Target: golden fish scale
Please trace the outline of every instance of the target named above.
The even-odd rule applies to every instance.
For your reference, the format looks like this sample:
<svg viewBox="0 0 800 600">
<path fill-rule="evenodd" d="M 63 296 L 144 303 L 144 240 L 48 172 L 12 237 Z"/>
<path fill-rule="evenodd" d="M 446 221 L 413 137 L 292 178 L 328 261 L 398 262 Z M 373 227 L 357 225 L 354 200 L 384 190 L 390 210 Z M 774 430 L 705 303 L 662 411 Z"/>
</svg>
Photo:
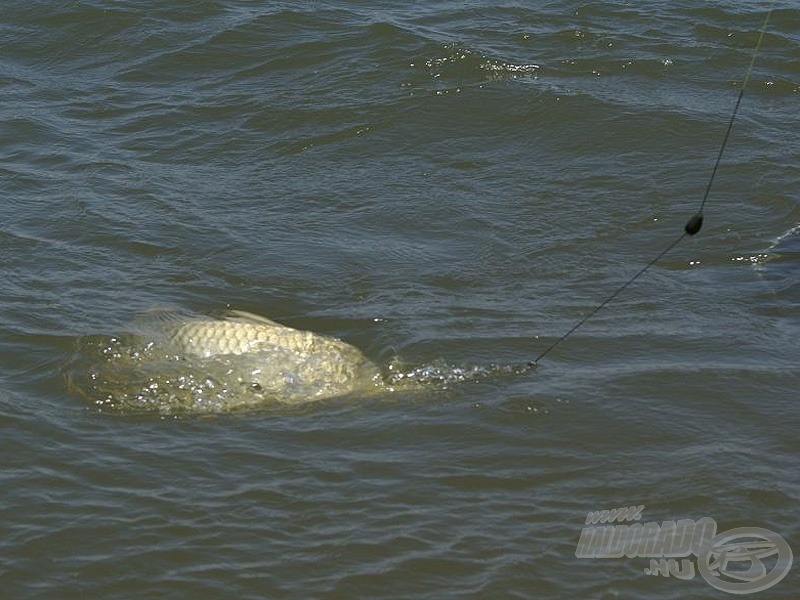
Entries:
<svg viewBox="0 0 800 600">
<path fill-rule="evenodd" d="M 328 355 L 329 360 L 337 361 L 337 359 L 359 362 L 366 359 L 356 348 L 337 339 L 318 335 L 311 332 L 298 330 L 278 325 L 274 326 L 215 320 L 184 323 L 177 327 L 170 336 L 172 341 L 179 346 L 181 350 L 203 356 L 228 355 L 239 355 L 279 347 L 301 355 L 320 353 Z"/>
<path fill-rule="evenodd" d="M 310 352 L 315 335 L 310 332 L 296 330 L 284 327 L 271 327 L 241 323 L 221 321 L 201 321 L 182 324 L 171 334 L 171 339 L 185 350 L 207 356 L 223 354 L 243 354 L 277 346 L 303 353 Z"/>
</svg>

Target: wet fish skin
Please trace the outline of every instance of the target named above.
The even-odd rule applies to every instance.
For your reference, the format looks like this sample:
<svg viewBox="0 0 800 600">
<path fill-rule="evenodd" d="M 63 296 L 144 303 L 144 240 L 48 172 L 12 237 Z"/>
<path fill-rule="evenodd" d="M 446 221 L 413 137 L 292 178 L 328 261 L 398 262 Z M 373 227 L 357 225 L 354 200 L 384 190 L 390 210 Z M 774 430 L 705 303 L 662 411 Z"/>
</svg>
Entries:
<svg viewBox="0 0 800 600">
<path fill-rule="evenodd" d="M 187 352 L 206 357 L 225 354 L 237 355 L 277 348 L 284 348 L 302 356 L 317 353 L 324 353 L 344 359 L 359 360 L 367 360 L 359 350 L 339 339 L 285 326 L 264 317 L 241 311 L 229 311 L 220 319 L 194 319 L 168 327 L 167 332 L 171 342 Z"/>
<path fill-rule="evenodd" d="M 287 395 L 308 394 L 310 399 L 320 399 L 349 393 L 374 387 L 379 379 L 379 370 L 359 349 L 339 339 L 285 326 L 260 316 L 240 311 L 230 311 L 220 319 L 200 319 L 174 325 L 167 332 L 170 350 L 205 358 L 224 356 L 242 358 L 231 362 L 236 363 L 240 371 L 248 371 L 254 385 L 264 389 L 272 389 Z"/>
</svg>

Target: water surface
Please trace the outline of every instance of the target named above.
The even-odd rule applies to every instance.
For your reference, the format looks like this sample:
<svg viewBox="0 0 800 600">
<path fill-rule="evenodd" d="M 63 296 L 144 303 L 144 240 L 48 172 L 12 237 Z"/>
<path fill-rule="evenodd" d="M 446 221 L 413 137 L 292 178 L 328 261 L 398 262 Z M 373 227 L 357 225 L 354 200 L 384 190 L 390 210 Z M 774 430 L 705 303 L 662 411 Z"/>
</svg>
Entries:
<svg viewBox="0 0 800 600">
<path fill-rule="evenodd" d="M 698 576 L 690 581 L 644 575 L 647 559 L 576 559 L 575 550 L 588 511 L 642 504 L 645 521 L 713 517 L 722 531 L 743 525 L 771 529 L 798 549 L 798 251 L 798 119 L 800 14 L 794 2 L 777 2 L 710 199 L 703 233 L 685 241 L 529 372 L 449 382 L 422 394 L 405 392 L 200 416 L 109 412 L 69 393 L 63 375 L 81 336 L 118 336 L 144 311 L 160 306 L 207 315 L 238 308 L 348 341 L 384 369 L 395 360 L 409 369 L 465 370 L 523 363 L 535 357 L 674 239 L 699 204 L 767 9 L 767 2 L 582 2 L 268 3 L 187 0 L 157 4 L 132 0 L 65 2 L 6 2 L 0 32 L 0 179 L 2 185 L 0 329 L 0 594 L 6 597 L 473 598 L 632 598 L 725 597 Z M 763 597 L 791 598 L 799 583 L 796 569 Z"/>
</svg>

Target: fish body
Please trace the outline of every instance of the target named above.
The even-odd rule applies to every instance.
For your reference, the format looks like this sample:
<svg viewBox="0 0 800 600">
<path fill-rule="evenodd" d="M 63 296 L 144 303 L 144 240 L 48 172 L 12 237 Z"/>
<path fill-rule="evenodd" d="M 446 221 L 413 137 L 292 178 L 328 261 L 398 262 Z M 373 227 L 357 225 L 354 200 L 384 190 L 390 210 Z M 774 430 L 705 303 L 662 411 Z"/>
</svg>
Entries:
<svg viewBox="0 0 800 600">
<path fill-rule="evenodd" d="M 355 347 L 339 339 L 285 326 L 260 316 L 240 311 L 230 311 L 223 319 L 191 320 L 168 328 L 169 342 L 177 352 L 207 358 L 230 356 L 244 357 L 237 362 L 250 371 L 250 383 L 263 389 L 275 388 L 287 393 L 293 388 L 306 394 L 308 399 L 318 399 L 347 394 L 374 384 L 378 377 L 378 369 Z"/>
<path fill-rule="evenodd" d="M 100 354 L 100 358 L 84 370 L 76 368 L 68 378 L 71 388 L 101 405 L 126 409 L 156 409 L 163 413 L 181 410 L 218 411 L 273 402 L 294 404 L 356 393 L 371 393 L 383 386 L 378 368 L 357 348 L 339 339 L 285 326 L 260 316 L 240 311 L 232 311 L 219 318 L 171 315 L 152 317 L 139 324 L 135 333 L 118 337 L 86 340 L 79 355 Z"/>
</svg>

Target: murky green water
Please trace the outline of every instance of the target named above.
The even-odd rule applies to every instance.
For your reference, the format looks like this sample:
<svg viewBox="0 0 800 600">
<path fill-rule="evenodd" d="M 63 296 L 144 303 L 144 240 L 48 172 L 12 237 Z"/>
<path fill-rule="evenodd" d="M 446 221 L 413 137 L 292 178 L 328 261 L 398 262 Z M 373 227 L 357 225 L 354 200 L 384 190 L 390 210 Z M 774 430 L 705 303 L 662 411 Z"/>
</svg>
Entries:
<svg viewBox="0 0 800 600">
<path fill-rule="evenodd" d="M 649 558 L 587 559 L 574 556 L 588 512 L 643 504 L 642 522 L 712 517 L 722 531 L 744 526 L 771 529 L 798 551 L 798 336 L 800 12 L 794 2 L 777 2 L 706 211 L 706 224 L 530 371 L 512 368 L 530 361 L 672 241 L 699 204 L 766 12 L 764 2 L 319 3 L 79 1 L 6 2 L 0 20 L 0 178 L 2 189 L 0 309 L 0 596 L 10 598 L 632 598 L 731 597 L 697 576 L 690 581 L 644 574 Z M 124 336 L 143 312 L 155 308 L 214 315 L 232 307 L 347 341 L 386 373 L 415 373 L 432 385 L 286 406 L 278 403 L 210 414 L 110 410 L 69 392 L 65 376 L 84 340 Z M 760 597 L 792 598 L 800 582 L 797 567 Z"/>
</svg>

